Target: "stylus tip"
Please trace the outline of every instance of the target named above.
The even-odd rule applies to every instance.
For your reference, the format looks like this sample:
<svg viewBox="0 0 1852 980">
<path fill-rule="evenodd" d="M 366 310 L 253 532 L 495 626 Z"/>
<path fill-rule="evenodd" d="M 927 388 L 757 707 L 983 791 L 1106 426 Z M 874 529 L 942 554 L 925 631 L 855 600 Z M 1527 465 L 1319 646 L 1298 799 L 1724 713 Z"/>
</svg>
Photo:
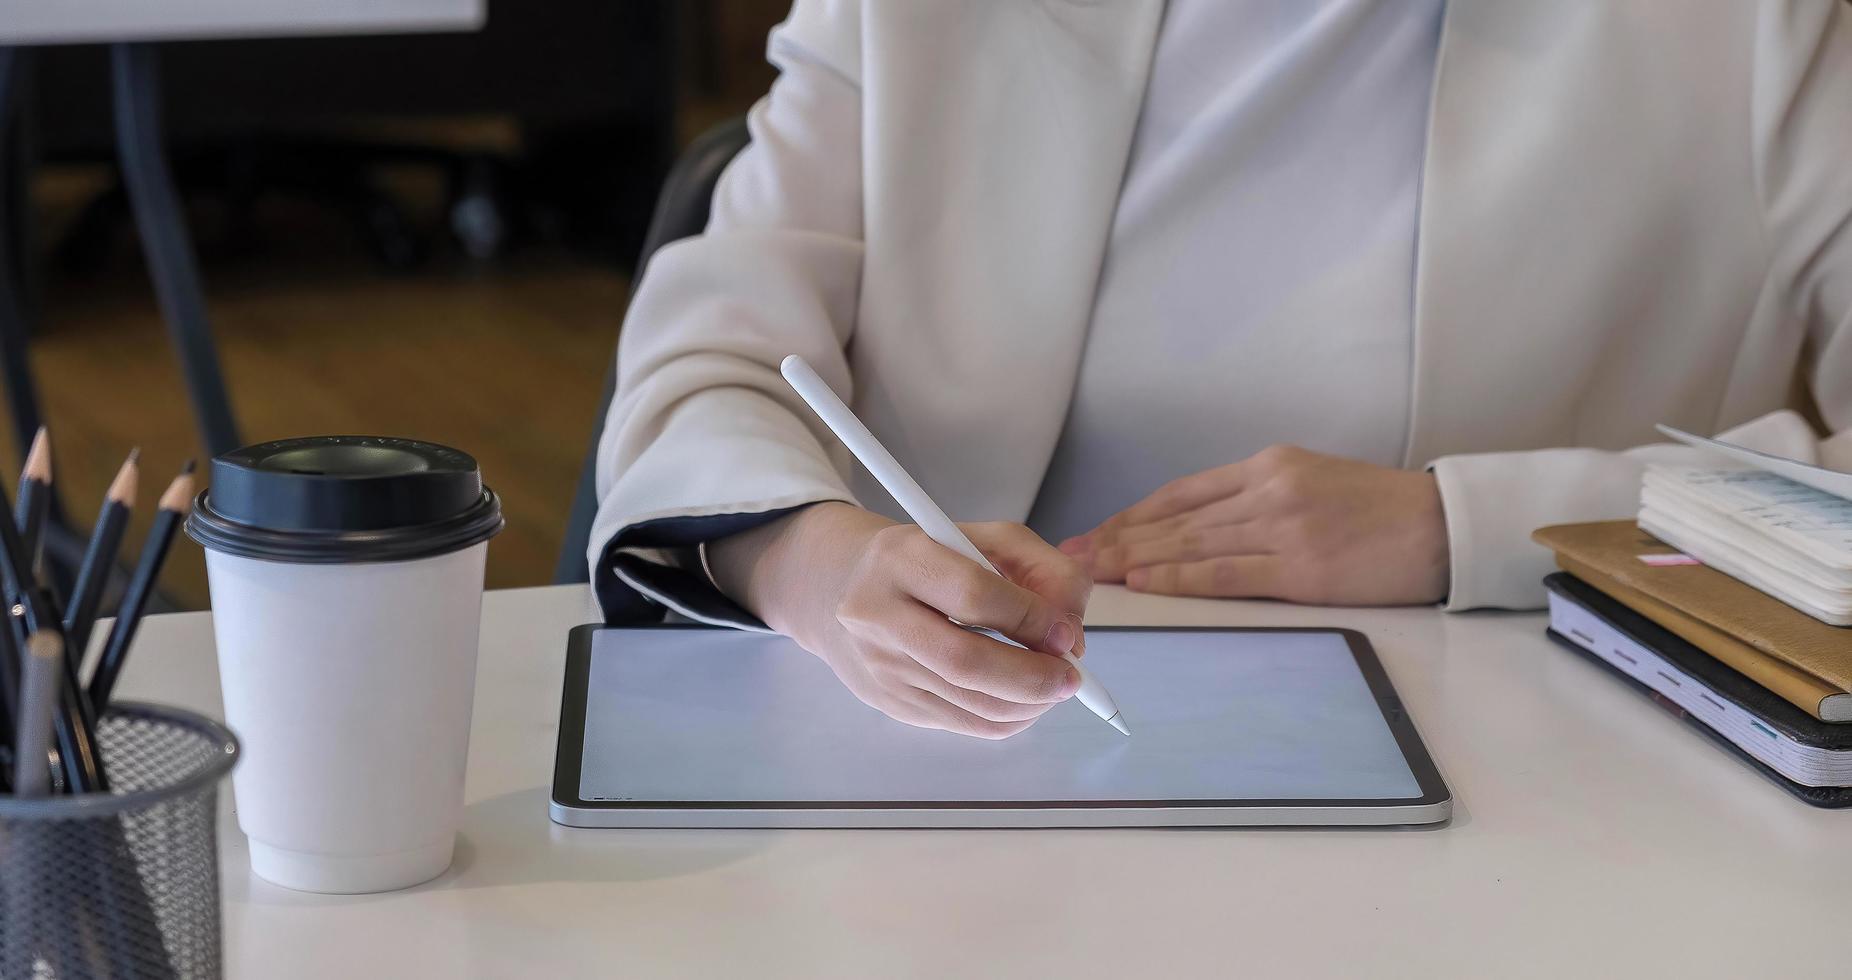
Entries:
<svg viewBox="0 0 1852 980">
<path fill-rule="evenodd" d="M 1115 713 L 1111 718 L 1107 719 L 1108 723 L 1124 735 L 1129 737 L 1131 734 L 1128 727 L 1123 719 L 1122 713 Z"/>
</svg>

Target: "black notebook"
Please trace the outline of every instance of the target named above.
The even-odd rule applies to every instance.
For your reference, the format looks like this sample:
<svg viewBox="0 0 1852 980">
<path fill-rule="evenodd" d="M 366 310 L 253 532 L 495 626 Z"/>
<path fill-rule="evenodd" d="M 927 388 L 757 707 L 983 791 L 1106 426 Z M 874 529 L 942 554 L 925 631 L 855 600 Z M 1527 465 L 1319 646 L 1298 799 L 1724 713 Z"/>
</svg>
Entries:
<svg viewBox="0 0 1852 980">
<path fill-rule="evenodd" d="M 1560 572 L 1544 579 L 1552 595 L 1552 639 L 1593 661 L 1792 794 L 1813 805 L 1833 808 L 1852 807 L 1852 780 L 1834 775 L 1852 770 L 1852 726 L 1829 724 L 1814 718 L 1708 654 L 1667 631 L 1580 580 Z M 1668 669 L 1659 670 L 1647 661 L 1654 656 Z"/>
</svg>

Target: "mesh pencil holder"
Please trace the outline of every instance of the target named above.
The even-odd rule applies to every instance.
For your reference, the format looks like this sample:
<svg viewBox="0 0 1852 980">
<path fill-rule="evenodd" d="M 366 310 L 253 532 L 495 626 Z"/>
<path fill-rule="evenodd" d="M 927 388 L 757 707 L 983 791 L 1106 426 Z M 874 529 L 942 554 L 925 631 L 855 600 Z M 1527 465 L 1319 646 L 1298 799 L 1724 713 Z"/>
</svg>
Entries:
<svg viewBox="0 0 1852 980">
<path fill-rule="evenodd" d="M 117 704 L 99 722 L 97 735 L 111 793 L 0 800 L 0 979 L 151 978 L 186 980 L 221 976 L 221 942 L 217 836 L 217 788 L 239 753 L 234 735 L 218 723 L 184 711 L 146 704 Z"/>
</svg>

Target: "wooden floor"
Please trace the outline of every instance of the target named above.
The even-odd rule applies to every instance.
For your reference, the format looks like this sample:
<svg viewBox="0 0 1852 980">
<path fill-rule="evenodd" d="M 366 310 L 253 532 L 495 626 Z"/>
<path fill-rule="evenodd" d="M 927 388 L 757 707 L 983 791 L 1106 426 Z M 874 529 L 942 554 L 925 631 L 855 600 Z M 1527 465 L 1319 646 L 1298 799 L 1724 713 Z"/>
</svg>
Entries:
<svg viewBox="0 0 1852 980">
<path fill-rule="evenodd" d="M 507 262 L 479 268 L 460 258 L 440 258 L 415 276 L 389 276 L 366 256 L 340 217 L 272 208 L 264 213 L 258 238 L 231 243 L 216 237 L 210 214 L 198 221 L 209 307 L 245 442 L 299 435 L 337 433 L 388 434 L 432 440 L 472 452 L 504 502 L 508 529 L 490 545 L 489 587 L 536 585 L 550 581 L 607 361 L 613 350 L 629 284 L 618 270 L 570 256 L 520 253 Z M 184 459 L 200 454 L 185 391 L 127 228 L 99 274 L 52 274 L 32 355 L 52 428 L 60 486 L 69 509 L 88 526 L 109 480 L 130 446 L 142 447 L 142 502 L 128 550 L 137 548 L 154 500 Z M 203 558 L 191 541 L 175 548 L 163 585 L 183 607 L 207 605 Z M 47 181 L 49 227 L 56 233 L 61 204 L 82 197 L 83 177 L 77 174 Z M 9 438 L 0 434 L 0 457 L 10 474 L 19 457 Z"/>
<path fill-rule="evenodd" d="M 392 434 L 439 441 L 474 453 L 504 503 L 508 529 L 490 546 L 487 577 L 490 588 L 551 582 L 567 512 L 628 293 L 626 277 L 610 264 L 529 247 L 487 267 L 441 254 L 415 276 L 388 275 L 369 257 L 343 216 L 266 200 L 258 209 L 254 235 L 236 235 L 207 206 L 188 215 L 200 249 L 208 303 L 245 441 L 326 433 Z M 79 522 L 89 526 L 110 477 L 131 445 L 143 448 L 142 503 L 126 550 L 137 549 L 153 502 L 183 459 L 200 454 L 186 397 L 129 227 L 123 225 L 102 269 L 79 274 L 51 267 L 32 353 L 53 431 L 62 495 Z M 693 4 L 677 128 L 684 143 L 716 121 L 742 113 L 769 86 L 773 72 L 764 57 L 766 33 L 789 10 L 789 0 L 703 0 Z M 55 242 L 109 176 L 94 170 L 63 168 L 44 173 L 35 189 L 35 225 L 42 241 Z M 472 119 L 416 124 L 398 119 L 382 134 L 504 150 L 516 131 L 508 120 Z M 184 539 L 175 549 L 162 586 L 184 608 L 208 605 L 203 559 L 197 547 Z M 406 175 L 386 173 L 406 202 L 429 211 L 442 194 Z M 7 426 L 0 426 L 0 468 L 9 484 L 19 457 Z"/>
</svg>

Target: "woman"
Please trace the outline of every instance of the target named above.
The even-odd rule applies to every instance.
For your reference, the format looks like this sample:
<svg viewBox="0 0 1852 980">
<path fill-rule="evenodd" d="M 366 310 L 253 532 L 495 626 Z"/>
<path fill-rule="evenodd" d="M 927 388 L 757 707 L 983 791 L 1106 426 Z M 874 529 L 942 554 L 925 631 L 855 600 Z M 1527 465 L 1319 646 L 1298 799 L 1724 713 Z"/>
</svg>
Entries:
<svg viewBox="0 0 1852 980">
<path fill-rule="evenodd" d="M 1080 624 L 1090 580 L 1121 582 L 1138 591 L 1338 603 L 1446 603 L 1446 609 L 1537 606 L 1549 557 L 1527 541 L 1539 524 L 1630 515 L 1644 459 L 1678 453 L 1649 443 L 1658 421 L 1809 459 L 1852 453 L 1852 436 L 1824 442 L 1785 405 L 1799 376 L 1831 430 L 1852 430 L 1852 24 L 1845 4 L 1792 0 L 1572 4 L 1421 0 L 800 0 L 769 46 L 782 77 L 751 115 L 753 142 L 722 179 L 707 232 L 656 254 L 623 329 L 619 385 L 600 452 L 601 509 L 588 560 L 609 617 L 667 606 L 705 620 L 784 632 L 824 659 L 858 697 L 904 722 L 993 738 L 1021 731 L 1077 683 L 1056 653 L 1085 647 Z M 778 376 L 788 353 L 806 356 L 950 514 L 962 519 L 1011 581 L 989 577 L 905 524 Z M 996 628 L 1032 648 L 1028 653 L 954 627 L 948 619 Z"/>
</svg>

